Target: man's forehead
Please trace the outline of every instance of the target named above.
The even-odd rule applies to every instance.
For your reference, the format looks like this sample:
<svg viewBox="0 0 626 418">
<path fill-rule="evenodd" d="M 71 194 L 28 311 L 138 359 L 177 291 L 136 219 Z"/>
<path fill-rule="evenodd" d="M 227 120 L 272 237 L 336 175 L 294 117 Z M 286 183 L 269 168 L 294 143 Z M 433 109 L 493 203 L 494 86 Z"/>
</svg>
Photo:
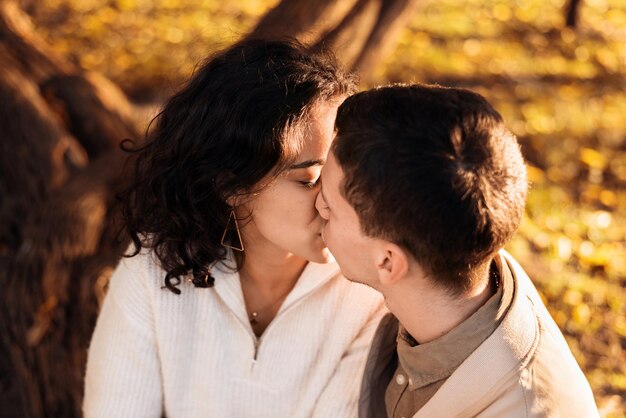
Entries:
<svg viewBox="0 0 626 418">
<path fill-rule="evenodd" d="M 324 199 L 330 204 L 335 203 L 336 197 L 341 195 L 339 188 L 343 177 L 343 172 L 331 150 L 328 155 L 326 162 L 322 170 L 322 190 Z M 328 197 L 330 197 L 331 203 L 328 202 Z"/>
<path fill-rule="evenodd" d="M 329 182 L 332 177 L 333 182 L 337 176 L 336 172 L 338 167 L 336 160 L 331 150 L 328 155 L 324 166 L 322 170 L 322 174 Z"/>
</svg>

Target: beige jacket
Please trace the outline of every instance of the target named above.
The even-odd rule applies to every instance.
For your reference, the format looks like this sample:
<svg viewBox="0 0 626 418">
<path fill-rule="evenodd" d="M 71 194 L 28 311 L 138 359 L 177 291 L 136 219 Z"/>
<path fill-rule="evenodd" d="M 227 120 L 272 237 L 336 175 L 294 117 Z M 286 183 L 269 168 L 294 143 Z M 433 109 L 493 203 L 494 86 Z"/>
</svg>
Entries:
<svg viewBox="0 0 626 418">
<path fill-rule="evenodd" d="M 515 286 L 513 301 L 509 310 L 498 328 L 461 364 L 436 393 L 413 417 L 417 418 L 514 417 L 599 417 L 589 384 L 572 355 L 562 334 L 546 309 L 531 281 L 518 263 L 506 252 L 500 251 L 501 262 L 507 262 L 513 275 Z M 365 379 L 361 391 L 361 399 L 371 403 L 367 391 L 374 383 Z M 361 417 L 378 417 L 378 414 L 369 414 L 361 408 Z M 368 362 L 368 368 L 374 367 L 374 362 Z M 371 352 L 377 352 L 374 346 Z"/>
</svg>

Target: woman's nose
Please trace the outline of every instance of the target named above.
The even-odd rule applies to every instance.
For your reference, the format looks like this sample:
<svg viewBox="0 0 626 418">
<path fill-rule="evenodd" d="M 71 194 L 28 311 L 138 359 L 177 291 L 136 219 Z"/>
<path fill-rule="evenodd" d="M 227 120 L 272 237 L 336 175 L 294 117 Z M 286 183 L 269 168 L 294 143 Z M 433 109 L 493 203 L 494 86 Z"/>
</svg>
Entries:
<svg viewBox="0 0 626 418">
<path fill-rule="evenodd" d="M 318 193 L 317 198 L 316 196 L 315 206 L 321 217 L 326 220 L 328 219 L 327 207 L 326 202 L 325 202 L 321 193 Z"/>
</svg>

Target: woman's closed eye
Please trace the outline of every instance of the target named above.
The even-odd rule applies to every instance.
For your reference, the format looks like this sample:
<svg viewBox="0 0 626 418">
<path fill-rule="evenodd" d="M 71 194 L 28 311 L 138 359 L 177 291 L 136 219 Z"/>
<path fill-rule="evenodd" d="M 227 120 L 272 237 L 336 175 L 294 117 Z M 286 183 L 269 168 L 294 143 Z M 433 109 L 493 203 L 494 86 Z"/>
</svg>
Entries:
<svg viewBox="0 0 626 418">
<path fill-rule="evenodd" d="M 317 187 L 320 183 L 321 179 L 321 177 L 318 177 L 318 178 L 312 181 L 298 181 L 302 186 L 308 189 L 313 189 Z"/>
</svg>

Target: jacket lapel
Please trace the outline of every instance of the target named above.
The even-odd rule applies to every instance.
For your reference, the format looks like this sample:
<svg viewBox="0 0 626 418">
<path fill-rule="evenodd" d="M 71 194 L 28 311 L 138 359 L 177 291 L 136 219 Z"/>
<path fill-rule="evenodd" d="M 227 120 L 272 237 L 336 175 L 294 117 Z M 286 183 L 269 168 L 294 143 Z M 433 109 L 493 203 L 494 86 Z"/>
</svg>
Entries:
<svg viewBox="0 0 626 418">
<path fill-rule="evenodd" d="M 399 324 L 397 318 L 388 312 L 381 320 L 378 326 L 373 339 L 365 368 L 361 387 L 359 405 L 359 418 L 386 418 L 385 395 L 386 389 L 393 376 L 398 364 L 396 350 L 396 340 Z"/>
<path fill-rule="evenodd" d="M 522 270 L 508 262 L 506 253 L 501 251 L 499 263 L 507 264 L 513 276 L 515 286 L 513 300 L 508 312 L 495 332 L 464 361 L 435 394 L 414 416 L 414 418 L 447 417 L 466 417 L 475 416 L 488 404 L 488 400 L 496 398 L 499 392 L 505 390 L 502 383 L 521 370 L 532 356 L 538 343 L 539 329 L 533 303 L 527 295 L 527 288 L 535 288 Z"/>
</svg>

